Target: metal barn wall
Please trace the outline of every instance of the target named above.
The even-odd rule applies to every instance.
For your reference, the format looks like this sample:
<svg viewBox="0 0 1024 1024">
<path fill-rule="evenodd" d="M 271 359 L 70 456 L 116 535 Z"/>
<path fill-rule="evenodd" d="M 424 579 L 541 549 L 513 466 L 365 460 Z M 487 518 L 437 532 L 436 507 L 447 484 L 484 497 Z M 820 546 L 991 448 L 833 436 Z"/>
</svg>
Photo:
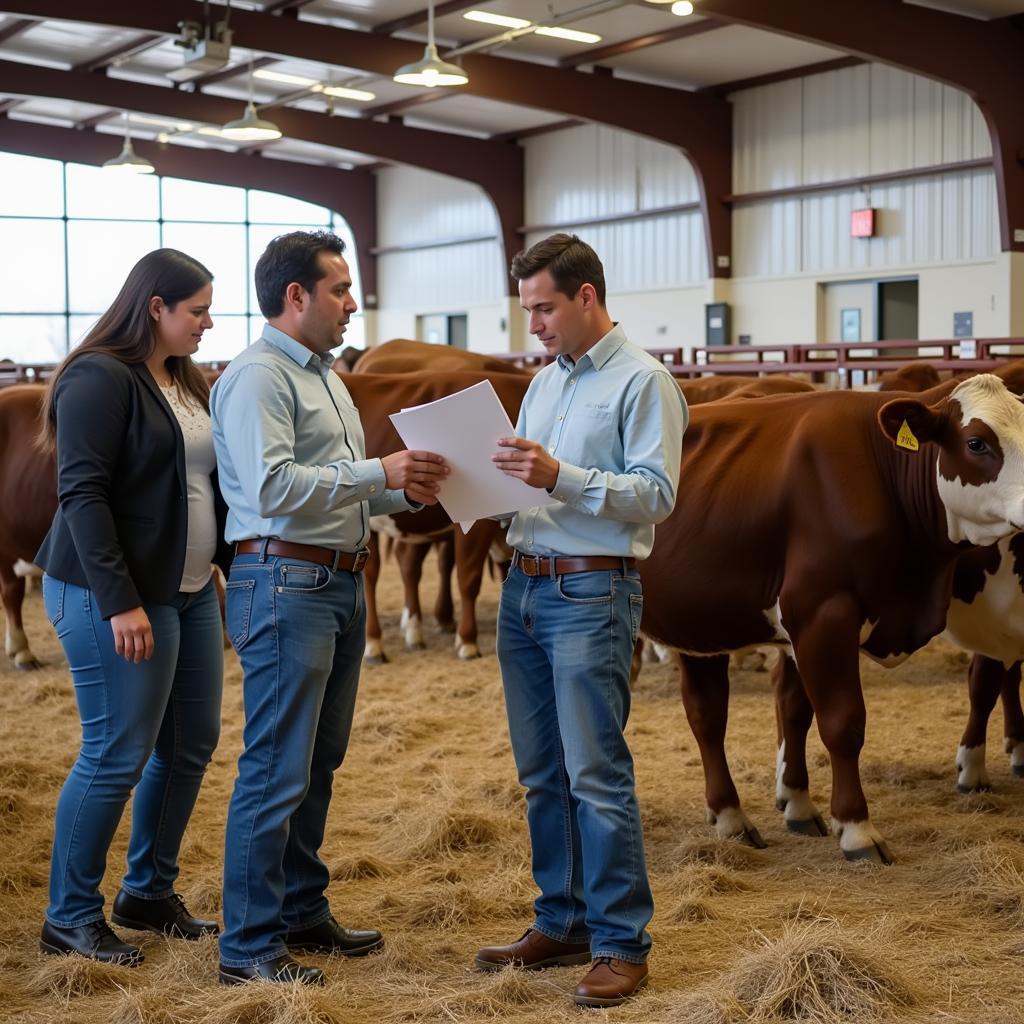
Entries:
<svg viewBox="0 0 1024 1024">
<path fill-rule="evenodd" d="M 869 64 L 743 91 L 734 95 L 734 192 L 741 194 L 991 157 L 990 137 L 979 109 L 965 93 L 883 65 Z M 796 198 L 784 198 L 737 205 L 734 215 L 734 270 L 739 278 L 810 273 L 839 273 L 925 266 L 942 262 L 992 260 L 1000 252 L 994 173 L 988 168 L 874 186 L 867 192 L 854 188 Z M 850 238 L 850 210 L 866 206 L 879 208 L 879 236 L 871 239 Z"/>
</svg>

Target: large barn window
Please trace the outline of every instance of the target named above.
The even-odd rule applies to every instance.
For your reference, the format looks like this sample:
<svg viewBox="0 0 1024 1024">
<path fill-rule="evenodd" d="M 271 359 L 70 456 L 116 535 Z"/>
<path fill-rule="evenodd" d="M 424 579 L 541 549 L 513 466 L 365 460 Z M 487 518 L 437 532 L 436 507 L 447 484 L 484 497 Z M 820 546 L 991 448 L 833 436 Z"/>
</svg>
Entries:
<svg viewBox="0 0 1024 1024">
<path fill-rule="evenodd" d="M 345 222 L 326 208 L 274 193 L 164 177 L 114 175 L 94 167 L 0 152 L 0 312 L 0 358 L 22 363 L 57 362 L 76 344 L 115 295 L 131 266 L 146 252 L 163 245 L 181 249 L 203 262 L 214 274 L 213 330 L 207 333 L 197 358 L 204 361 L 230 359 L 256 337 L 263 325 L 252 281 L 254 263 L 270 239 L 289 230 L 329 228 L 344 238 L 350 255 L 354 242 Z M 346 344 L 364 345 L 363 321 L 358 313 L 345 337 Z M 353 266 L 355 296 L 361 301 L 357 266 Z"/>
</svg>

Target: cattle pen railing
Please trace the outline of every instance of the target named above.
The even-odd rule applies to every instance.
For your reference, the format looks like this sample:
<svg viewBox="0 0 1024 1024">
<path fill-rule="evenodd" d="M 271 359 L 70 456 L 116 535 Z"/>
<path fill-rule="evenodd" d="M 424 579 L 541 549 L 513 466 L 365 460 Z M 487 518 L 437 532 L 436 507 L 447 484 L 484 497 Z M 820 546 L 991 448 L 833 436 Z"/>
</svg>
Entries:
<svg viewBox="0 0 1024 1024">
<path fill-rule="evenodd" d="M 761 376 L 774 374 L 805 375 L 817 382 L 843 387 L 872 383 L 882 374 L 910 364 L 927 363 L 937 370 L 954 373 L 992 370 L 1010 360 L 1024 358 L 1024 337 L 998 337 L 994 338 L 795 343 L 752 347 L 740 346 L 693 347 L 689 361 L 683 346 L 645 349 L 679 378 L 692 379 L 707 375 Z M 54 363 L 22 364 L 0 361 L 0 388 L 16 384 L 45 381 L 56 367 Z M 553 360 L 546 352 L 485 353 L 490 358 L 503 360 L 521 368 L 538 369 Z M 200 364 L 211 383 L 227 365 L 227 360 Z"/>
</svg>

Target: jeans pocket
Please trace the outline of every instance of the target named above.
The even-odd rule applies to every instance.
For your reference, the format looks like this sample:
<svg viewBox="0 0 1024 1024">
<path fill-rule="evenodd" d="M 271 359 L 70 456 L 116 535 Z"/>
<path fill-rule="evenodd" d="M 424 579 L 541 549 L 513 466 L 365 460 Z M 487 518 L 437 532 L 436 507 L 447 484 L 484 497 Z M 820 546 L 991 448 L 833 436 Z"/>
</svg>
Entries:
<svg viewBox="0 0 1024 1024">
<path fill-rule="evenodd" d="M 570 603 L 581 604 L 606 604 L 612 601 L 611 573 L 604 571 L 583 572 L 564 574 L 557 577 L 557 585 L 559 596 Z"/>
<path fill-rule="evenodd" d="M 64 616 L 64 607 L 67 583 L 44 575 L 42 587 L 43 592 L 45 613 L 51 625 L 55 628 Z"/>
<path fill-rule="evenodd" d="M 629 597 L 630 622 L 632 641 L 636 644 L 642 619 L 643 607 L 644 599 L 642 594 L 638 595 L 632 593 Z"/>
<path fill-rule="evenodd" d="M 330 583 L 331 571 L 325 566 L 308 563 L 282 563 L 277 567 L 276 574 L 279 583 L 275 586 L 278 594 L 312 594 L 322 590 Z"/>
<path fill-rule="evenodd" d="M 250 579 L 229 580 L 226 585 L 225 612 L 226 626 L 231 642 L 237 653 L 248 640 L 251 629 L 252 609 L 255 580 Z"/>
</svg>

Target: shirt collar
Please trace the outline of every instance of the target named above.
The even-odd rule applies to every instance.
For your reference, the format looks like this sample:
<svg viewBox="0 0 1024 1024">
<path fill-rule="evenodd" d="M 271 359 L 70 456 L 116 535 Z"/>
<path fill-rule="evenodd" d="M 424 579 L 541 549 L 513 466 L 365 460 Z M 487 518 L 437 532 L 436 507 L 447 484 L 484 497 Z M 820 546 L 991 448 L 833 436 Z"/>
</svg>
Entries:
<svg viewBox="0 0 1024 1024">
<path fill-rule="evenodd" d="M 612 329 L 597 342 L 574 365 L 568 357 L 563 355 L 558 357 L 559 365 L 568 372 L 578 368 L 584 360 L 589 359 L 596 370 L 600 370 L 603 366 L 626 341 L 626 337 L 624 331 L 619 323 L 615 323 Z"/>
<path fill-rule="evenodd" d="M 266 322 L 261 338 L 280 350 L 303 368 L 311 366 L 319 372 L 321 367 L 329 369 L 335 361 L 335 356 L 329 352 L 318 355 L 284 332 Z"/>
</svg>

